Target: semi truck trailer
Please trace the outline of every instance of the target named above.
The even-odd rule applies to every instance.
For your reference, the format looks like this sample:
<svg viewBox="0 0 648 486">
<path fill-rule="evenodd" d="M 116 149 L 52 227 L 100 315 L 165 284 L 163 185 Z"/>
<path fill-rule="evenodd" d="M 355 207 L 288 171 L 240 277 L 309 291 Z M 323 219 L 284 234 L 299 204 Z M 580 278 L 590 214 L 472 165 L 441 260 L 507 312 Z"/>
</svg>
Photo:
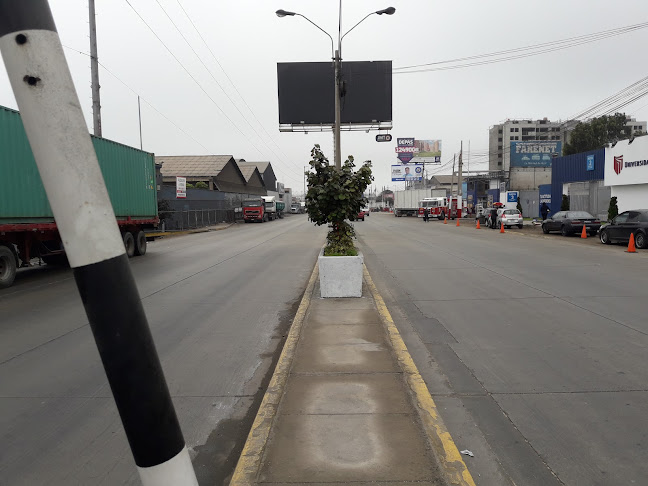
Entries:
<svg viewBox="0 0 648 486">
<path fill-rule="evenodd" d="M 18 268 L 30 266 L 35 258 L 47 264 L 67 264 L 64 248 L 18 111 L 0 106 L 0 288 L 12 286 Z M 89 135 L 92 139 L 99 163 L 128 256 L 145 255 L 147 246 L 147 237 L 144 230 L 156 228 L 159 222 L 157 210 L 157 194 L 154 155 L 146 152 L 102 138 Z"/>
</svg>

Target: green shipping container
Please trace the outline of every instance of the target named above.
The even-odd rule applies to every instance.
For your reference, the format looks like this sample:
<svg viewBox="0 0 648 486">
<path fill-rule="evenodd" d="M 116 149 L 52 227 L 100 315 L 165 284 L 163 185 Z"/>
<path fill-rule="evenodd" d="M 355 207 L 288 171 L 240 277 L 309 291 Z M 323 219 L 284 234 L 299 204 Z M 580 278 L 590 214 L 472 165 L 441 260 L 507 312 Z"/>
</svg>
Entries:
<svg viewBox="0 0 648 486">
<path fill-rule="evenodd" d="M 20 116 L 19 112 L 0 106 L 0 223 L 26 223 L 53 222 L 53 216 Z M 146 152 L 105 139 L 92 136 L 92 140 L 114 210 L 118 219 L 152 219 L 157 217 L 157 198 L 154 155 Z"/>
</svg>

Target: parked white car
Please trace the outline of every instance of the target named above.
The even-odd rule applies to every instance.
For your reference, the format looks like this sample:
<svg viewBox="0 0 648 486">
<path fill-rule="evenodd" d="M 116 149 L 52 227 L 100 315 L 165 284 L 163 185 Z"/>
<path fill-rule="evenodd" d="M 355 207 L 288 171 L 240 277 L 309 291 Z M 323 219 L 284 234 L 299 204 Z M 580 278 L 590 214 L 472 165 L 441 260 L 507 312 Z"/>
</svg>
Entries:
<svg viewBox="0 0 648 486">
<path fill-rule="evenodd" d="M 509 228 L 515 225 L 522 229 L 523 225 L 523 217 L 521 213 L 516 209 L 501 209 L 498 213 L 496 224 L 499 229 L 502 225 L 506 228 Z"/>
</svg>

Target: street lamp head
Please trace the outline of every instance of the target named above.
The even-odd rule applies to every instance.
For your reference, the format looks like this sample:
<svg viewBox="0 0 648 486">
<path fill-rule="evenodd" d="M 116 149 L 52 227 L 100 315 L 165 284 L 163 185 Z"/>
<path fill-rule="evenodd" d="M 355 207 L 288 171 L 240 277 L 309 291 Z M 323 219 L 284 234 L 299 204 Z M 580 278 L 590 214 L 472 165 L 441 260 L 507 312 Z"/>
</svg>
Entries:
<svg viewBox="0 0 648 486">
<path fill-rule="evenodd" d="M 278 17 L 293 16 L 297 14 L 294 12 L 286 11 L 282 9 L 280 9 L 276 11 L 276 14 Z"/>
<path fill-rule="evenodd" d="M 389 15 L 393 15 L 395 13 L 396 9 L 393 7 L 389 7 L 382 10 L 376 11 L 375 13 L 379 15 L 385 14 Z"/>
</svg>

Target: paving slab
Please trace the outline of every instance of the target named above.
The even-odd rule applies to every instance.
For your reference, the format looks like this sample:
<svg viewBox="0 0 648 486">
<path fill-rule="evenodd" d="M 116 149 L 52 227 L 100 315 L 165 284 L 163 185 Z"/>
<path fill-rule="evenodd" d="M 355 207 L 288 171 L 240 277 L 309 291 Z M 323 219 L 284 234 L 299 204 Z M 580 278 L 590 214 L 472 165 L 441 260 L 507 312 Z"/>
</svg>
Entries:
<svg viewBox="0 0 648 486">
<path fill-rule="evenodd" d="M 284 395 L 282 406 L 282 413 L 286 415 L 293 414 L 371 414 L 378 413 L 383 414 L 412 413 L 407 397 L 407 393 L 400 373 L 368 373 L 366 374 L 339 374 L 301 375 L 291 376 Z"/>
<path fill-rule="evenodd" d="M 427 449 L 427 445 L 414 419 L 407 415 L 383 415 L 377 414 L 357 415 L 279 415 L 259 479 L 263 482 L 284 481 L 288 482 L 369 481 L 422 481 L 434 479 L 438 473 Z"/>
</svg>

